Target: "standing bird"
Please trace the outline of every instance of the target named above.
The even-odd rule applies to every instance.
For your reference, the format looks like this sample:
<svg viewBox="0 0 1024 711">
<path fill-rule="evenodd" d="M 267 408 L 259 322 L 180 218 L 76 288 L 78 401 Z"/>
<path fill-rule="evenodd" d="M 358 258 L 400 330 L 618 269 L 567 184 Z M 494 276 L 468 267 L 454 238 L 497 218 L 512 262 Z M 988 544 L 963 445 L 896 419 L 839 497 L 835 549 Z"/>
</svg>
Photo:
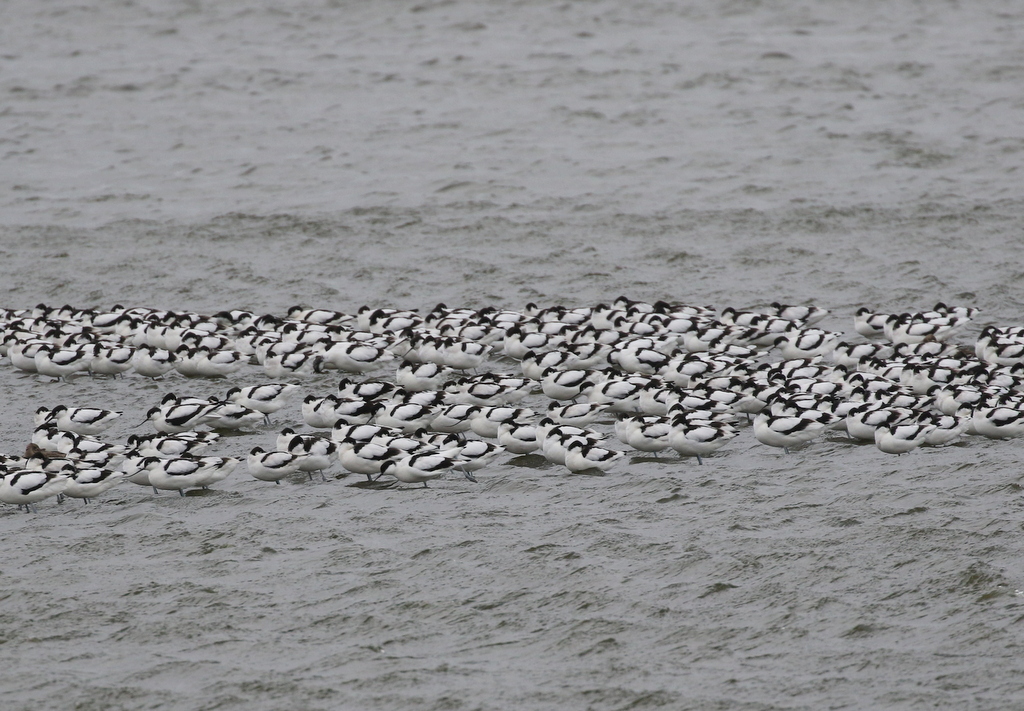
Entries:
<svg viewBox="0 0 1024 711">
<path fill-rule="evenodd" d="M 468 440 L 458 449 L 458 458 L 464 461 L 457 467 L 465 473 L 476 471 L 485 467 L 499 455 L 505 451 L 505 447 L 478 440 Z"/>
<path fill-rule="evenodd" d="M 669 446 L 681 456 L 696 456 L 699 465 L 703 464 L 702 458 L 718 450 L 730 440 L 738 435 L 737 430 L 732 426 L 711 421 L 689 422 L 683 417 L 677 417 L 673 422 L 673 428 L 668 437 Z"/>
<path fill-rule="evenodd" d="M 300 435 L 294 434 L 285 442 L 281 441 L 284 435 L 278 439 L 278 450 L 292 453 L 300 456 L 299 470 L 308 473 L 310 480 L 314 471 L 320 472 L 322 480 L 326 480 L 323 471 L 328 468 L 336 455 L 337 445 L 331 440 L 314 435 Z"/>
<path fill-rule="evenodd" d="M 365 475 L 368 481 L 372 481 L 381 474 L 382 466 L 396 456 L 398 452 L 381 443 L 373 441 L 351 441 L 341 441 L 338 451 L 339 462 L 343 468 L 352 473 Z"/>
<path fill-rule="evenodd" d="M 80 435 L 96 435 L 108 429 L 123 413 L 96 408 L 78 408 L 70 409 L 64 405 L 58 405 L 50 410 L 44 415 L 42 423 L 52 421 L 59 430 L 73 432 Z M 36 413 L 37 419 L 47 408 L 41 408 Z"/>
<path fill-rule="evenodd" d="M 425 488 L 430 488 L 426 485 L 428 481 L 439 477 L 459 464 L 459 460 L 450 458 L 440 454 L 425 453 L 416 454 L 397 460 L 389 460 L 383 463 L 379 476 L 391 476 L 404 483 L 422 483 Z M 477 482 L 470 472 L 464 472 L 464 476 L 470 481 Z"/>
<path fill-rule="evenodd" d="M 396 382 L 398 386 L 410 392 L 440 389 L 445 381 L 453 371 L 445 366 L 435 363 L 414 363 L 403 360 L 396 372 Z"/>
<path fill-rule="evenodd" d="M 278 451 L 266 452 L 261 447 L 254 447 L 250 452 L 247 458 L 247 465 L 249 473 L 255 478 L 262 481 L 272 481 L 276 484 L 280 484 L 280 480 L 298 472 L 301 462 L 301 456 L 290 452 L 282 452 Z"/>
<path fill-rule="evenodd" d="M 165 434 L 170 434 L 186 432 L 213 419 L 215 410 L 220 407 L 220 403 L 207 403 L 200 403 L 170 404 L 152 407 L 147 413 L 145 421 L 151 421 L 158 432 Z"/>
<path fill-rule="evenodd" d="M 573 369 L 562 370 L 555 368 L 549 368 L 544 371 L 541 381 L 541 389 L 544 395 L 556 401 L 574 400 L 579 397 L 585 395 L 596 383 L 595 373 L 587 370 Z"/>
<path fill-rule="evenodd" d="M 393 360 L 394 356 L 391 352 L 371 345 L 358 342 L 346 341 L 336 343 L 323 353 L 324 362 L 331 367 L 347 372 L 356 373 L 365 373 L 376 369 Z"/>
<path fill-rule="evenodd" d="M 815 416 L 775 416 L 767 414 L 761 414 L 754 418 L 754 431 L 755 437 L 759 442 L 770 446 L 783 448 L 785 452 L 789 455 L 789 448 L 812 440 L 824 432 L 828 423 L 819 419 Z"/>
<path fill-rule="evenodd" d="M 135 349 L 127 346 L 116 346 L 106 347 L 94 343 L 93 350 L 93 356 L 89 362 L 89 370 L 92 375 L 109 375 L 114 378 L 132 368 Z"/>
<path fill-rule="evenodd" d="M 300 385 L 280 383 L 269 383 L 243 388 L 233 387 L 226 392 L 226 399 L 265 414 L 265 423 L 270 424 L 270 415 L 284 408 L 291 393 L 299 389 Z"/>
<path fill-rule="evenodd" d="M 167 459 L 156 457 L 149 457 L 144 460 L 144 468 L 149 471 L 149 484 L 159 490 L 177 490 L 180 496 L 185 496 L 185 489 L 209 486 L 213 482 L 222 478 L 233 469 L 232 462 L 237 465 L 237 459 L 217 457 L 185 458 Z M 226 466 L 228 468 L 227 473 L 223 473 Z"/>
<path fill-rule="evenodd" d="M 609 449 L 590 443 L 582 439 L 574 439 L 566 445 L 565 466 L 571 471 L 576 473 L 594 469 L 607 473 L 617 466 L 625 456 L 623 452 Z"/>
<path fill-rule="evenodd" d="M 39 501 L 60 494 L 66 486 L 69 480 L 69 474 L 75 469 L 68 463 L 60 473 L 47 472 L 40 470 L 19 470 L 9 473 L 0 480 L 0 501 L 25 507 L 27 513 L 30 509 L 36 511 L 34 504 Z"/>
<path fill-rule="evenodd" d="M 86 469 L 79 469 L 72 474 L 61 493 L 65 496 L 83 499 L 84 503 L 88 504 L 90 499 L 111 488 L 121 483 L 125 477 L 123 472 L 97 468 L 90 468 Z"/>
<path fill-rule="evenodd" d="M 933 424 L 907 423 L 906 424 L 884 425 L 877 427 L 874 434 L 876 446 L 880 451 L 890 454 L 903 454 L 909 452 L 923 444 L 931 433 L 937 428 Z"/>
<path fill-rule="evenodd" d="M 166 350 L 143 344 L 137 348 L 132 358 L 132 366 L 137 374 L 150 378 L 158 378 L 175 369 L 177 359 L 174 354 Z"/>
<path fill-rule="evenodd" d="M 207 424 L 214 429 L 247 430 L 251 429 L 264 422 L 264 414 L 237 403 L 228 402 L 220 405 L 211 411 Z"/>
<path fill-rule="evenodd" d="M 88 369 L 92 354 L 92 348 L 60 348 L 50 345 L 46 345 L 37 350 L 34 357 L 36 373 L 62 380 L 66 380 L 68 376 Z"/>
<path fill-rule="evenodd" d="M 530 454 L 540 448 L 540 442 L 538 438 L 537 427 L 529 423 L 512 421 L 502 423 L 499 427 L 497 438 L 498 444 L 513 454 Z"/>
</svg>

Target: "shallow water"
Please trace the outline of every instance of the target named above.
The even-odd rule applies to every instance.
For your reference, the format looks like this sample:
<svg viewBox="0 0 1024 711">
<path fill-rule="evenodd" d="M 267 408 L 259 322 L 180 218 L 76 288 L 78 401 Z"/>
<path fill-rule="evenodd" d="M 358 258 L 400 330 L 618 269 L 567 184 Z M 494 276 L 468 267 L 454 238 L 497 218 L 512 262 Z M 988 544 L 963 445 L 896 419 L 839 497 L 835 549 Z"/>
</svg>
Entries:
<svg viewBox="0 0 1024 711">
<path fill-rule="evenodd" d="M 851 333 L 855 308 L 921 309 L 940 299 L 984 308 L 967 341 L 986 323 L 1021 324 L 1019 148 L 1022 16 L 1014 3 L 693 3 L 686 5 L 595 3 L 151 3 L 52 5 L 14 2 L 0 27 L 0 244 L 7 306 L 128 304 L 209 312 L 233 307 L 280 314 L 297 302 L 351 312 L 364 303 L 408 307 L 597 303 L 619 296 L 742 307 L 811 302 L 834 310 L 823 326 Z M 533 708 L 1010 708 L 1021 705 L 1021 442 L 980 440 L 895 458 L 831 435 L 789 456 L 758 444 L 746 431 L 706 463 L 642 457 L 608 477 L 574 476 L 506 457 L 479 473 L 479 486 L 451 477 L 429 488 L 364 489 L 349 479 L 267 485 L 240 471 L 203 496 L 160 496 L 126 483 L 92 504 L 43 502 L 35 516 L 1 510 L 0 682 L 9 709 Z M 233 379 L 48 383 L 1 364 L 0 447 L 18 452 L 28 440 L 34 409 L 63 402 L 124 410 L 110 437 L 122 440 L 165 391 L 207 396 L 264 379 L 254 368 Z M 240 455 L 287 425 L 302 427 L 297 401 L 266 430 L 221 441 L 217 452 Z M 305 380 L 305 392 L 328 393 L 337 376 Z"/>
</svg>

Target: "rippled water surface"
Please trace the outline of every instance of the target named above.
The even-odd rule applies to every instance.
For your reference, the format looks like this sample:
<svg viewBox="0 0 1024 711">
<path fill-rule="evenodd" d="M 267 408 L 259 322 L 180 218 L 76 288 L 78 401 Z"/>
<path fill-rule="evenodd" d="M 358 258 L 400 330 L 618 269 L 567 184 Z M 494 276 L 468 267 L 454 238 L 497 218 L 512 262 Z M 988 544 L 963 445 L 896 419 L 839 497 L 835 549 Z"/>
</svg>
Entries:
<svg viewBox="0 0 1024 711">
<path fill-rule="evenodd" d="M 5 306 L 124 304 L 210 312 L 234 307 L 279 314 L 298 303 L 352 312 L 363 304 L 409 307 L 596 303 L 620 296 L 742 307 L 811 302 L 833 310 L 822 326 L 851 333 L 855 308 L 922 309 L 941 299 L 983 308 L 965 343 L 986 323 L 1022 324 L 1021 80 L 1024 15 L 1015 2 L 907 3 L 883 2 L 504 3 L 500 2 L 6 3 L 0 31 L 0 232 Z M 267 485 L 241 471 L 203 495 L 179 498 L 125 483 L 92 504 L 43 502 L 36 516 L 0 509 L 0 680 L 7 708 L 144 709 L 627 709 L 1016 708 L 1023 705 L 1021 442 L 972 439 L 896 458 L 832 435 L 790 455 L 758 444 L 748 430 L 701 466 L 687 459 L 636 457 L 619 473 L 596 478 L 505 456 L 469 482 L 451 476 L 429 488 L 365 489 L 349 478 Z M 122 441 L 166 391 L 205 396 L 265 380 L 255 367 L 225 380 L 47 380 L 20 374 L 3 361 L 0 445 L 12 453 L 25 447 L 39 405 L 92 405 L 126 412 L 108 437 Z M 267 429 L 221 441 L 217 453 L 240 455 L 301 421 L 297 401 Z M 327 394 L 337 376 L 305 379 L 303 392 Z"/>
</svg>

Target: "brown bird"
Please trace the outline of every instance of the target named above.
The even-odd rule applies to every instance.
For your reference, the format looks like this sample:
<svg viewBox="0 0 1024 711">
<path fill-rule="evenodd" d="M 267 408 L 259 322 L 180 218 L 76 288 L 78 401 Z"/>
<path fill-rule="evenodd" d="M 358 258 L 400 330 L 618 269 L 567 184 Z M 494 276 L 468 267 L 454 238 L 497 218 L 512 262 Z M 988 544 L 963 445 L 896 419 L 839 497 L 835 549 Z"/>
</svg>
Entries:
<svg viewBox="0 0 1024 711">
<path fill-rule="evenodd" d="M 40 455 L 48 459 L 61 459 L 66 458 L 64 454 L 58 451 L 42 449 L 34 443 L 31 443 L 26 447 L 24 457 L 27 459 L 36 455 Z"/>
</svg>

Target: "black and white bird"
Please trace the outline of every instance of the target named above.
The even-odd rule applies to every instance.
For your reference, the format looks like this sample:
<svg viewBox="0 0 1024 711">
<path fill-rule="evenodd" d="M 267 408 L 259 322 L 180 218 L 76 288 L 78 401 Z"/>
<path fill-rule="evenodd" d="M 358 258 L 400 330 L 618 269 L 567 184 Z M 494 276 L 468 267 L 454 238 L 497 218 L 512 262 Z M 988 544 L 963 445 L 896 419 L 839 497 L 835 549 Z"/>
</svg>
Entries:
<svg viewBox="0 0 1024 711">
<path fill-rule="evenodd" d="M 368 481 L 372 481 L 375 475 L 379 475 L 384 464 L 398 454 L 397 450 L 393 450 L 383 444 L 372 441 L 364 441 L 355 443 L 341 442 L 338 447 L 338 460 L 342 467 L 352 473 L 365 475 Z"/>
<path fill-rule="evenodd" d="M 540 448 L 536 424 L 523 422 L 511 421 L 502 423 L 499 427 L 497 437 L 497 443 L 511 453 L 520 455 L 533 453 Z"/>
<path fill-rule="evenodd" d="M 543 372 L 541 380 L 541 390 L 545 395 L 553 400 L 559 401 L 574 400 L 587 394 L 590 390 L 599 380 L 603 380 L 603 376 L 592 371 L 576 369 L 569 369 L 563 370 L 555 368 L 549 368 Z"/>
<path fill-rule="evenodd" d="M 132 369 L 135 349 L 127 346 L 106 346 L 96 343 L 93 347 L 93 351 L 88 368 L 90 373 L 94 375 L 108 375 L 114 378 Z"/>
<path fill-rule="evenodd" d="M 598 445 L 606 438 L 602 434 L 581 428 L 577 428 L 570 426 L 545 426 L 543 419 L 537 428 L 540 435 L 540 451 L 547 460 L 553 464 L 564 465 L 568 450 L 568 445 L 578 440 L 583 440 L 592 445 Z"/>
<path fill-rule="evenodd" d="M 174 354 L 166 350 L 144 344 L 137 347 L 132 358 L 132 366 L 136 374 L 150 378 L 158 378 L 175 369 L 176 358 Z"/>
<path fill-rule="evenodd" d="M 885 407 L 880 403 L 863 403 L 852 408 L 846 415 L 846 430 L 851 438 L 866 441 L 875 441 L 875 432 L 880 427 L 887 427 L 912 420 L 914 416 L 914 411 L 908 408 Z"/>
<path fill-rule="evenodd" d="M 926 442 L 928 436 L 936 429 L 935 425 L 915 423 L 897 424 L 891 426 L 883 425 L 876 428 L 874 437 L 877 448 L 882 452 L 897 455 L 907 453 L 920 446 Z"/>
<path fill-rule="evenodd" d="M 399 402 L 385 407 L 374 416 L 376 424 L 397 429 L 408 434 L 422 427 L 426 427 L 436 415 L 436 408 L 428 407 L 414 403 L 403 403 Z"/>
<path fill-rule="evenodd" d="M 300 385 L 281 383 L 268 383 L 244 388 L 234 387 L 228 390 L 226 394 L 226 399 L 262 413 L 266 416 L 266 423 L 270 422 L 270 415 L 282 409 L 286 404 L 291 394 L 299 389 Z"/>
<path fill-rule="evenodd" d="M 1001 406 L 980 408 L 974 411 L 971 424 L 978 434 L 991 439 L 997 439 L 1014 438 L 1024 435 L 1024 408 Z"/>
<path fill-rule="evenodd" d="M 96 468 L 77 468 L 69 477 L 67 484 L 61 493 L 65 496 L 82 499 L 87 505 L 91 499 L 121 483 L 125 476 L 123 472 L 108 469 Z"/>
<path fill-rule="evenodd" d="M 414 392 L 440 389 L 453 371 L 449 368 L 433 362 L 415 363 L 405 360 L 400 365 L 397 371 L 395 380 L 397 385 L 407 391 Z"/>
<path fill-rule="evenodd" d="M 379 441 L 402 434 L 400 430 L 375 424 L 351 425 L 340 424 L 332 429 L 331 440 L 340 446 L 348 446 L 373 441 Z"/>
<path fill-rule="evenodd" d="M 506 447 L 479 440 L 467 440 L 458 450 L 457 456 L 460 461 L 458 468 L 464 472 L 475 472 L 485 467 L 505 451 Z"/>
<path fill-rule="evenodd" d="M 149 457 L 144 460 L 144 467 L 149 473 L 149 484 L 158 490 L 177 490 L 180 496 L 185 496 L 185 490 L 192 488 L 204 488 L 226 477 L 238 463 L 235 458 L 214 456 L 193 458 L 171 458 Z"/>
<path fill-rule="evenodd" d="M 40 470 L 16 470 L 5 475 L 0 482 L 0 501 L 24 507 L 27 512 L 36 510 L 34 504 L 47 498 L 60 494 L 67 484 L 75 468 L 69 464 L 61 472 L 57 473 Z"/>
<path fill-rule="evenodd" d="M 520 368 L 524 376 L 532 380 L 539 381 L 543 378 L 544 371 L 550 368 L 567 368 L 572 361 L 572 355 L 566 351 L 558 350 L 550 350 L 543 352 L 528 351 L 520 361 Z"/>
<path fill-rule="evenodd" d="M 505 355 L 516 360 L 520 360 L 529 352 L 539 353 L 554 349 L 564 343 L 564 339 L 559 336 L 533 331 L 525 331 L 519 326 L 513 326 L 507 330 L 503 342 L 503 351 Z"/>
<path fill-rule="evenodd" d="M 337 342 L 323 353 L 324 362 L 330 367 L 347 372 L 356 373 L 365 373 L 377 369 L 394 360 L 394 355 L 388 350 L 364 343 L 347 341 Z"/>
<path fill-rule="evenodd" d="M 237 351 L 222 349 L 214 349 L 201 346 L 196 348 L 195 356 L 195 369 L 198 376 L 207 378 L 224 377 L 236 373 L 248 362 L 248 357 Z"/>
<path fill-rule="evenodd" d="M 81 435 L 96 435 L 108 429 L 122 414 L 121 412 L 95 408 L 69 408 L 64 405 L 59 405 L 51 409 L 39 408 L 36 412 L 37 425 L 52 421 L 58 429 L 75 433 Z"/>
<path fill-rule="evenodd" d="M 480 408 L 470 419 L 470 429 L 480 437 L 492 439 L 497 437 L 500 426 L 504 423 L 528 420 L 534 416 L 533 410 L 526 408 L 518 408 L 506 406 Z"/>
<path fill-rule="evenodd" d="M 344 377 L 338 384 L 337 391 L 338 397 L 365 400 L 378 400 L 389 397 L 393 394 L 397 387 L 394 383 L 376 379 L 357 382 Z"/>
<path fill-rule="evenodd" d="M 322 398 L 311 394 L 304 399 L 301 408 L 302 418 L 308 426 L 319 429 L 327 429 L 332 428 L 339 418 L 335 413 L 335 409 L 340 399 L 337 395 L 329 394 Z"/>
<path fill-rule="evenodd" d="M 440 454 L 416 454 L 396 460 L 392 459 L 384 462 L 378 476 L 390 476 L 404 483 L 422 483 L 424 488 L 428 488 L 427 481 L 440 477 L 460 464 L 460 461 Z M 463 473 L 466 479 L 476 482 L 474 476 L 468 471 Z"/>
<path fill-rule="evenodd" d="M 602 403 L 576 403 L 565 405 L 556 402 L 551 404 L 548 409 L 546 415 L 558 424 L 571 425 L 579 427 L 586 427 L 596 422 L 604 415 L 611 405 Z"/>
<path fill-rule="evenodd" d="M 276 379 L 290 377 L 304 377 L 322 372 L 325 361 L 323 356 L 317 352 L 300 350 L 294 352 L 266 357 L 263 363 L 264 372 L 267 377 Z"/>
<path fill-rule="evenodd" d="M 635 378 L 611 378 L 591 388 L 587 395 L 587 399 L 591 404 L 606 405 L 609 411 L 619 413 L 628 413 L 638 411 L 639 398 L 643 389 L 650 380 Z"/>
<path fill-rule="evenodd" d="M 127 438 L 127 445 L 137 451 L 140 456 L 149 457 L 175 458 L 189 456 L 194 456 L 209 446 L 211 442 L 205 438 L 189 438 L 172 435 L 155 435 L 141 436 L 132 434 Z"/>
<path fill-rule="evenodd" d="M 832 416 L 822 417 L 824 413 L 820 413 L 816 416 L 810 414 L 795 416 L 786 415 L 778 416 L 762 413 L 755 417 L 753 426 L 755 438 L 763 444 L 781 448 L 788 454 L 789 448 L 811 441 L 823 433 L 832 420 Z"/>
<path fill-rule="evenodd" d="M 626 445 L 638 451 L 652 453 L 656 455 L 669 447 L 669 436 L 673 429 L 672 422 L 665 418 L 657 417 L 633 416 L 623 416 L 620 420 L 621 425 L 618 432 L 619 438 Z"/>
<path fill-rule="evenodd" d="M 475 341 L 446 338 L 442 342 L 439 352 L 442 364 L 447 367 L 458 370 L 474 370 L 480 367 L 485 361 L 487 356 L 492 350 L 491 346 Z"/>
<path fill-rule="evenodd" d="M 566 445 L 566 453 L 564 459 L 564 464 L 570 471 L 577 473 L 595 469 L 607 473 L 613 470 L 625 456 L 623 452 L 609 449 L 580 439 L 574 439 Z"/>
<path fill-rule="evenodd" d="M 164 434 L 169 434 L 187 432 L 207 422 L 214 416 L 213 412 L 219 407 L 221 403 L 199 402 L 179 404 L 171 403 L 151 408 L 146 414 L 146 421 L 151 422 L 157 431 Z"/>
<path fill-rule="evenodd" d="M 302 456 L 290 452 L 276 451 L 266 452 L 260 447 L 254 447 L 247 456 L 247 467 L 250 474 L 255 478 L 262 481 L 271 481 L 277 484 L 283 479 L 299 472 L 302 461 Z"/>
<path fill-rule="evenodd" d="M 481 406 L 460 403 L 447 406 L 437 412 L 428 427 L 434 431 L 444 433 L 463 433 L 470 430 L 473 417 L 481 411 Z"/>
<path fill-rule="evenodd" d="M 674 419 L 672 423 L 673 427 L 668 437 L 668 445 L 681 456 L 697 457 L 698 464 L 703 464 L 703 458 L 718 450 L 739 434 L 737 430 L 732 426 L 710 421 L 703 421 L 693 422 L 681 417 Z"/>
<path fill-rule="evenodd" d="M 329 468 L 335 457 L 338 446 L 330 440 L 316 435 L 301 435 L 292 433 L 290 439 L 286 442 L 281 441 L 285 436 L 286 429 L 278 439 L 278 450 L 289 452 L 300 456 L 299 470 L 307 473 L 311 479 L 313 472 L 319 472 L 325 480 L 324 471 Z"/>
<path fill-rule="evenodd" d="M 58 380 L 64 380 L 72 374 L 88 370 L 90 361 L 92 357 L 93 349 L 88 347 L 74 348 L 62 348 L 52 345 L 46 345 L 36 350 L 34 357 L 36 372 L 42 375 L 52 377 Z"/>
<path fill-rule="evenodd" d="M 232 430 L 250 430 L 264 422 L 264 414 L 238 403 L 228 402 L 219 405 L 211 411 L 207 424 L 213 429 Z"/>
<path fill-rule="evenodd" d="M 799 321 L 805 326 L 809 326 L 813 325 L 821 320 L 830 313 L 828 310 L 812 305 L 788 305 L 777 302 L 772 302 L 767 312 L 774 316 L 792 321 Z"/>
<path fill-rule="evenodd" d="M 489 373 L 483 375 L 464 379 L 447 384 L 444 388 L 448 395 L 447 401 L 453 403 L 459 403 L 484 407 L 512 404 L 521 400 L 528 395 L 535 385 L 533 381 L 525 378 L 505 377 L 489 377 Z"/>
<path fill-rule="evenodd" d="M 884 335 L 885 329 L 885 323 L 890 314 L 882 313 L 876 313 L 867 307 L 861 307 L 857 309 L 854 318 L 854 326 L 856 331 L 861 335 L 867 337 L 871 337 Z"/>
<path fill-rule="evenodd" d="M 842 336 L 840 333 L 808 328 L 778 337 L 774 343 L 779 347 L 783 358 L 787 360 L 791 360 L 812 358 L 829 354 Z"/>
</svg>

